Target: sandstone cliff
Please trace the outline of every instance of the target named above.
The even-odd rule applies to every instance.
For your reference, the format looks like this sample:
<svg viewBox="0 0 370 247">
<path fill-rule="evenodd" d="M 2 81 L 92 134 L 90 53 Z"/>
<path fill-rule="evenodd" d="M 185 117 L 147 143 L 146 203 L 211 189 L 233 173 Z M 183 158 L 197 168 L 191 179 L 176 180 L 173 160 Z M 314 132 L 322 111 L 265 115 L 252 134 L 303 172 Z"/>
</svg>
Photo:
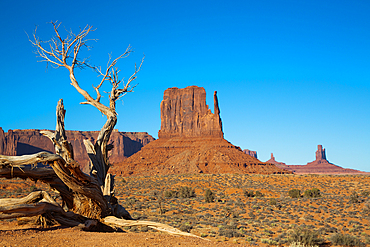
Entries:
<svg viewBox="0 0 370 247">
<path fill-rule="evenodd" d="M 246 149 L 244 149 L 243 152 L 246 153 L 246 154 L 251 156 L 255 158 L 259 158 L 257 156 L 257 151 L 253 151 Z"/>
<path fill-rule="evenodd" d="M 206 103 L 206 93 L 204 88 L 195 86 L 191 86 L 183 89 L 173 88 L 165 89 L 163 100 L 160 105 L 161 113 L 161 128 L 158 134 L 158 138 L 185 137 L 198 137 L 202 136 L 223 137 L 222 124 L 220 116 L 220 112 L 218 104 L 217 93 L 214 91 L 214 112 L 213 114 Z"/>
<path fill-rule="evenodd" d="M 5 134 L 0 126 L 0 154 L 11 155 L 20 155 L 31 154 L 43 151 L 54 152 L 54 147 L 51 141 L 46 137 L 40 134 L 40 130 L 10 130 Z M 120 132 L 115 129 L 112 133 L 110 141 L 114 146 L 113 150 L 110 153 L 110 161 L 112 164 L 119 162 L 137 152 L 145 145 L 154 140 L 152 136 L 145 132 Z M 83 143 L 83 139 L 88 139 L 94 143 L 98 135 L 99 131 L 66 131 L 67 138 L 73 144 L 75 158 L 83 168 L 88 164 L 89 160 Z"/>
<path fill-rule="evenodd" d="M 116 164 L 111 171 L 116 174 L 124 176 L 146 176 L 170 174 L 219 173 L 251 173 L 262 174 L 291 173 L 278 168 L 272 164 L 266 164 L 251 156 L 243 152 L 240 148 L 233 145 L 223 138 L 222 125 L 216 91 L 214 94 L 214 113 L 211 112 L 206 104 L 206 94 L 204 88 L 192 86 L 184 89 L 172 88 L 166 90 L 160 106 L 161 110 L 161 128 L 159 132 L 159 139 L 152 142 L 120 164 Z"/>
</svg>

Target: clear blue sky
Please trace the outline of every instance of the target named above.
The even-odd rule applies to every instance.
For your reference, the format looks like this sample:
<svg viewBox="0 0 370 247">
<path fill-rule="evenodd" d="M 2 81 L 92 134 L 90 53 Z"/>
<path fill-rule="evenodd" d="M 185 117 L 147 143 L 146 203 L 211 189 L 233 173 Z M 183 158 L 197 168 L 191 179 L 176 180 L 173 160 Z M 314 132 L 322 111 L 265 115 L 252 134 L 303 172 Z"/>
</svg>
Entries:
<svg viewBox="0 0 370 247">
<path fill-rule="evenodd" d="M 120 63 L 121 75 L 127 78 L 133 71 L 135 62 L 139 63 L 144 53 L 146 58 L 137 80 L 138 85 L 134 93 L 126 95 L 118 105 L 119 120 L 117 126 L 120 131 L 145 131 L 156 137 L 160 126 L 160 105 L 164 90 L 170 87 L 203 86 L 207 92 L 207 103 L 212 106 L 212 91 L 217 90 L 226 140 L 244 149 L 256 150 L 260 160 L 267 161 L 272 151 L 277 160 L 290 164 L 305 164 L 315 159 L 315 152 L 319 143 L 324 146 L 329 161 L 343 167 L 370 171 L 370 17 L 370 1 L 297 1 L 293 0 L 275 1 L 71 1 L 0 1 L 0 70 L 1 74 L 0 125 L 6 131 L 10 129 L 55 129 L 55 109 L 58 99 L 63 98 L 67 112 L 66 117 L 66 128 L 72 130 L 99 130 L 106 119 L 93 107 L 79 104 L 83 99 L 69 83 L 67 70 L 47 68 L 45 63 L 38 63 L 26 33 L 31 34 L 37 24 L 39 36 L 45 40 L 51 38 L 52 30 L 47 22 L 59 20 L 64 28 L 76 30 L 88 24 L 98 29 L 89 36 L 98 40 L 89 54 L 92 64 L 106 66 L 109 52 L 114 57 L 120 55 L 130 43 L 136 52 Z M 97 83 L 97 77 L 93 72 L 86 70 L 77 74 L 77 78 L 82 86 L 93 95 L 92 85 Z"/>
</svg>

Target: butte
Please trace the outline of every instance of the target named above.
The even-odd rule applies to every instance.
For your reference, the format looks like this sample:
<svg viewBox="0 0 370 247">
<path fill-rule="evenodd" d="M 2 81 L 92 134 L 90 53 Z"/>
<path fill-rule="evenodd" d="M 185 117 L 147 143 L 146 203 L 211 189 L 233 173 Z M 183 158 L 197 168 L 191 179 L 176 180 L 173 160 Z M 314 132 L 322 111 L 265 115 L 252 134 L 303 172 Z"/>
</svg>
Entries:
<svg viewBox="0 0 370 247">
<path fill-rule="evenodd" d="M 158 133 L 158 139 L 147 144 L 138 152 L 134 154 L 120 163 L 113 166 L 111 172 L 123 176 L 146 176 L 176 174 L 194 174 L 198 173 L 213 174 L 229 173 L 242 174 L 276 174 L 291 173 L 272 164 L 264 163 L 253 157 L 245 153 L 238 147 L 224 139 L 217 96 L 217 92 L 214 92 L 214 112 L 213 114 L 206 103 L 206 93 L 204 88 L 195 86 L 190 86 L 183 89 L 171 88 L 165 90 L 163 100 L 160 105 L 161 113 L 161 128 Z"/>
<path fill-rule="evenodd" d="M 349 174 L 356 175 L 370 175 L 370 173 L 357 170 L 353 169 L 343 168 L 337 165 L 331 163 L 327 160 L 326 155 L 326 150 L 321 145 L 317 145 L 317 151 L 315 152 L 316 158 L 314 161 L 310 162 L 305 165 L 287 165 L 282 162 L 277 162 L 272 153 L 270 160 L 266 161 L 266 163 L 270 163 L 274 164 L 278 167 L 292 172 L 295 174 L 320 174 L 343 175 Z"/>
</svg>

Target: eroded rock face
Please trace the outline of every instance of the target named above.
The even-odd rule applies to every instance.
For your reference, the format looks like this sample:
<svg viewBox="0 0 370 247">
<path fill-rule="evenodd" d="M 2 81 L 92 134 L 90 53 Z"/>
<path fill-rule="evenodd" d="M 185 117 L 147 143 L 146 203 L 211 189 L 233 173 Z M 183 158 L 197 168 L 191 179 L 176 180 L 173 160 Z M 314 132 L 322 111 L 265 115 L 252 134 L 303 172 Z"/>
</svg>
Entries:
<svg viewBox="0 0 370 247">
<path fill-rule="evenodd" d="M 253 151 L 246 149 L 244 149 L 243 152 L 255 158 L 257 158 L 257 151 Z"/>
<path fill-rule="evenodd" d="M 190 86 L 183 89 L 171 88 L 165 90 L 163 100 L 160 105 L 161 113 L 161 128 L 158 134 L 159 138 L 186 137 L 197 137 L 206 136 L 223 138 L 222 125 L 218 103 L 217 92 L 214 92 L 214 112 L 213 114 L 206 104 L 206 93 L 204 88 L 194 86 Z"/>
<path fill-rule="evenodd" d="M 9 130 L 7 133 L 3 131 L 3 130 L 0 126 L 0 154 L 2 154 L 10 156 L 15 156 L 16 154 L 17 143 L 15 140 L 15 138 L 12 130 Z"/>
<path fill-rule="evenodd" d="M 322 145 L 318 145 L 318 150 L 316 152 L 316 158 L 317 162 L 319 160 L 326 160 L 326 159 L 325 149 L 322 148 Z"/>
<path fill-rule="evenodd" d="M 6 134 L 0 127 L 0 154 L 9 155 L 20 155 L 31 154 L 43 151 L 54 153 L 54 147 L 51 141 L 40 133 L 40 130 L 9 130 Z M 109 159 L 111 163 L 119 162 L 137 152 L 145 145 L 154 140 L 152 136 L 145 132 L 121 132 L 114 130 L 109 141 L 114 145 L 113 151 L 112 149 L 109 154 L 110 155 Z M 93 144 L 98 136 L 99 131 L 66 131 L 67 138 L 71 143 L 74 149 L 74 154 L 75 158 L 83 168 L 88 165 L 89 160 L 83 141 L 85 139 L 89 139 Z"/>
</svg>

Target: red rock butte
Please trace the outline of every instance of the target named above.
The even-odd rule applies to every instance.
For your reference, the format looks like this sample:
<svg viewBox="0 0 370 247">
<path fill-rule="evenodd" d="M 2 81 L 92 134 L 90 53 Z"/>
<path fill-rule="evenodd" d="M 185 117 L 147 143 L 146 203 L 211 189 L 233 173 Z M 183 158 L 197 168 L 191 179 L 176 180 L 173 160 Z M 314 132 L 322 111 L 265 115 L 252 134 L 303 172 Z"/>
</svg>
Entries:
<svg viewBox="0 0 370 247">
<path fill-rule="evenodd" d="M 154 175 L 208 173 L 208 174 L 227 173 L 239 173 L 274 174 L 291 173 L 291 172 L 278 168 L 274 165 L 261 162 L 256 158 L 245 153 L 238 147 L 233 145 L 223 138 L 222 124 L 220 116 L 220 111 L 216 92 L 214 92 L 214 112 L 213 114 L 206 103 L 206 93 L 204 88 L 194 86 L 190 86 L 184 89 L 172 88 L 165 90 L 163 100 L 160 105 L 161 113 L 161 128 L 158 133 L 159 139 L 152 142 L 145 146 L 138 152 L 128 158 L 121 163 L 114 165 L 111 171 L 117 175 L 128 176 L 150 176 Z"/>
<path fill-rule="evenodd" d="M 223 138 L 222 124 L 220 116 L 220 112 L 218 104 L 217 93 L 215 90 L 214 95 L 214 112 L 213 114 L 206 103 L 206 93 L 204 88 L 194 86 L 190 86 L 183 89 L 171 88 L 165 90 L 163 100 L 160 105 L 161 113 L 161 128 L 158 133 L 158 138 L 187 137 L 206 137 L 206 136 Z"/>
<path fill-rule="evenodd" d="M 46 137 L 41 134 L 39 130 L 30 129 L 26 130 L 10 130 L 5 133 L 0 126 L 0 154 L 13 156 L 18 155 L 23 155 L 36 153 L 42 151 L 46 151 L 54 153 L 54 147 L 52 142 Z M 110 152 L 110 162 L 113 164 L 126 158 L 141 149 L 145 145 L 154 140 L 152 136 L 145 132 L 119 132 L 118 130 L 114 130 L 111 135 L 110 144 L 114 144 L 114 148 Z M 93 143 L 94 143 L 100 131 L 71 131 L 67 130 L 66 132 L 67 138 L 71 143 L 74 149 L 74 155 L 83 170 L 89 165 L 89 159 L 83 141 L 84 139 L 88 139 Z"/>
<path fill-rule="evenodd" d="M 322 145 L 318 145 L 318 150 L 314 153 L 316 154 L 316 158 L 314 161 L 310 162 L 305 165 L 287 165 L 281 162 L 277 162 L 271 153 L 271 159 L 265 162 L 267 163 L 271 163 L 276 165 L 277 167 L 291 171 L 296 174 L 330 174 L 334 175 L 349 174 L 356 174 L 369 175 L 370 173 L 356 170 L 352 169 L 343 168 L 339 166 L 333 164 L 328 161 L 326 157 L 326 152 Z"/>
</svg>

